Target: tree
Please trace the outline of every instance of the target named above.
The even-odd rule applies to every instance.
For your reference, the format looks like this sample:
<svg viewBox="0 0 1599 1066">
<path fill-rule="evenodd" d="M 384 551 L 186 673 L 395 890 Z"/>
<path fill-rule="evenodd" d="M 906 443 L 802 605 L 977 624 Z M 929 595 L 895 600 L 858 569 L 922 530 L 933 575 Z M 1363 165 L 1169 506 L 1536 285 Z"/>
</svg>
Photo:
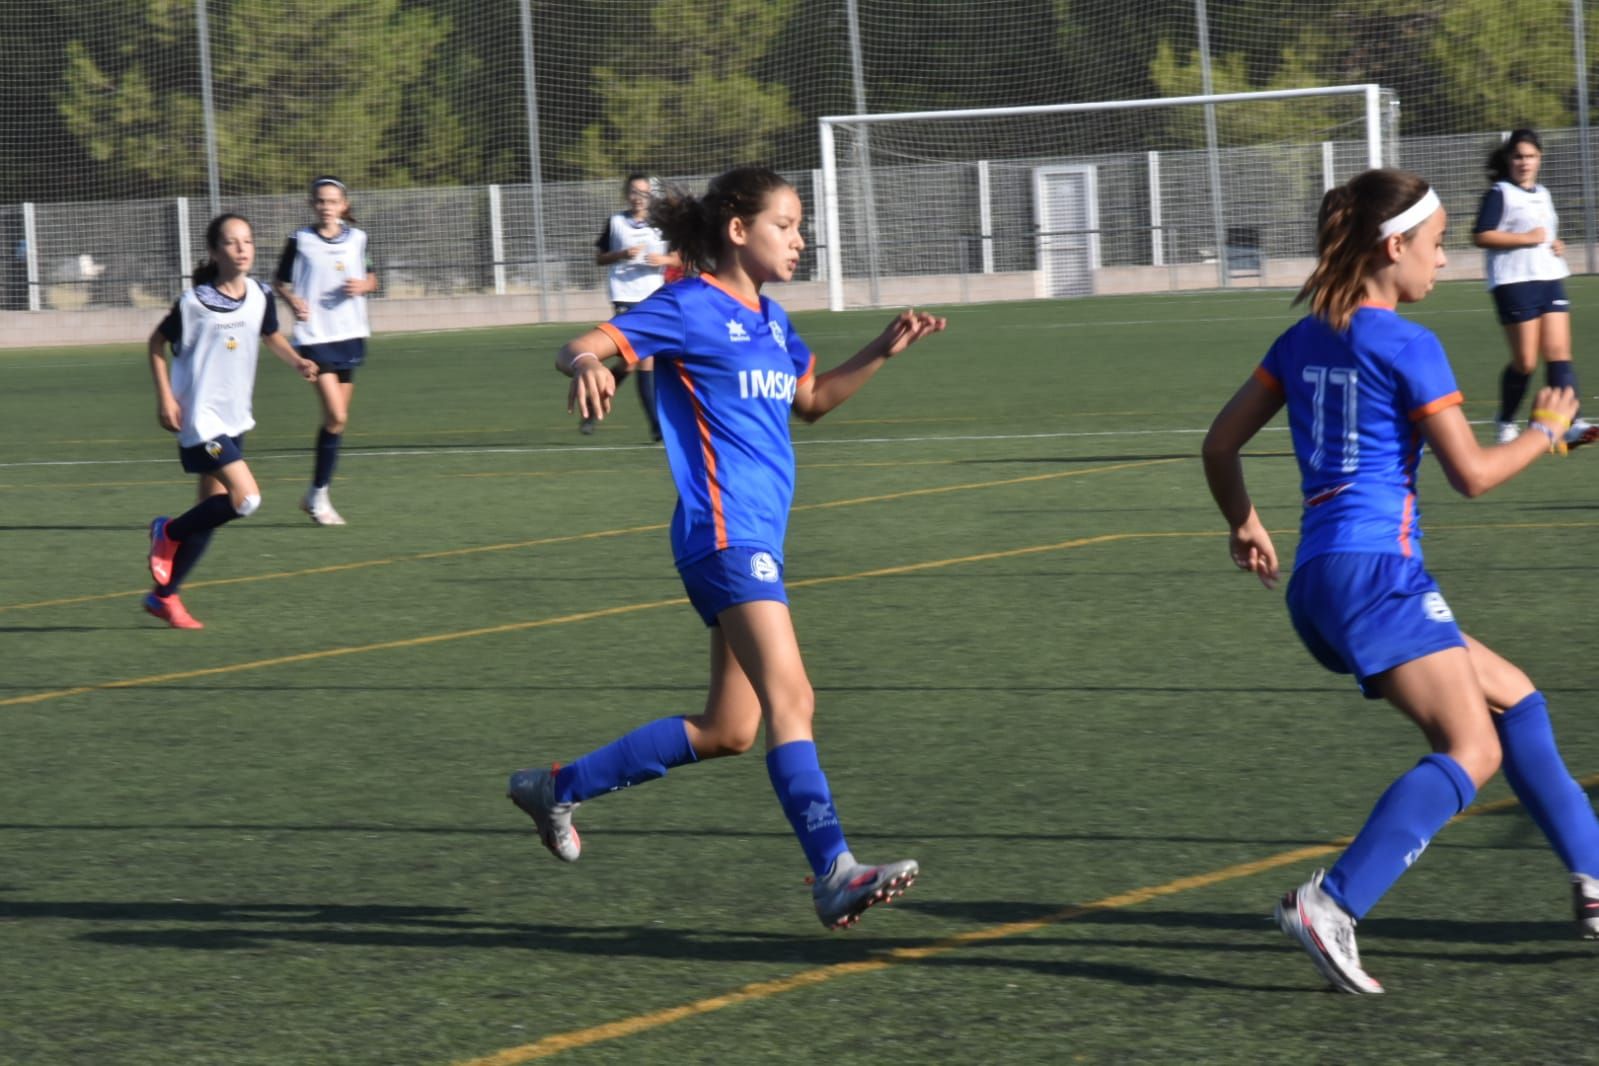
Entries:
<svg viewBox="0 0 1599 1066">
<path fill-rule="evenodd" d="M 612 177 L 640 166 L 661 173 L 684 174 L 718 170 L 736 162 L 770 162 L 779 136 L 800 121 L 784 85 L 760 81 L 755 72 L 794 12 L 795 0 L 659 0 L 650 13 L 650 45 L 633 56 L 642 68 L 638 74 L 608 64 L 593 68 L 592 78 L 603 118 L 583 128 L 576 144 L 562 153 L 563 160 L 590 177 Z"/>
<path fill-rule="evenodd" d="M 332 171 L 359 186 L 404 185 L 415 180 L 418 159 L 435 170 L 460 147 L 459 126 L 431 95 L 408 106 L 407 99 L 450 29 L 447 21 L 424 10 L 405 9 L 399 0 L 257 0 L 217 6 L 211 18 L 218 152 L 225 187 L 234 194 L 276 192 L 301 186 L 309 172 Z M 68 129 L 95 160 L 166 189 L 196 188 L 204 177 L 204 123 L 193 29 L 179 0 L 155 0 L 149 3 L 124 2 L 115 44 L 102 35 L 71 40 L 66 85 L 58 106 Z M 411 126 L 417 140 L 405 143 L 393 135 L 404 119 L 421 112 L 428 120 Z"/>
</svg>

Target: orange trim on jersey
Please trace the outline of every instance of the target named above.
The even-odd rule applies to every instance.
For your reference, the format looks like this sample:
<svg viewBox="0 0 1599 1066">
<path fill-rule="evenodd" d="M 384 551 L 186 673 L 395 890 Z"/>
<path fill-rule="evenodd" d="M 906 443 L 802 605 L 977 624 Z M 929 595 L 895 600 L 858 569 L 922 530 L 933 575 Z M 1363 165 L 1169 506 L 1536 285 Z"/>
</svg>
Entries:
<svg viewBox="0 0 1599 1066">
<path fill-rule="evenodd" d="M 1412 410 L 1408 416 L 1411 421 L 1419 421 L 1446 408 L 1463 404 L 1463 394 L 1457 390 L 1453 392 Z"/>
<path fill-rule="evenodd" d="M 597 328 L 607 336 L 617 345 L 619 352 L 629 367 L 640 361 L 630 342 L 622 332 L 609 322 L 599 324 Z"/>
<path fill-rule="evenodd" d="M 1397 311 L 1397 305 L 1371 300 L 1363 300 L 1357 306 L 1357 308 L 1369 308 L 1390 311 Z"/>
<path fill-rule="evenodd" d="M 758 312 L 762 310 L 758 297 L 754 303 L 749 302 L 741 295 L 730 288 L 724 283 L 709 273 L 703 273 L 698 276 L 708 284 L 724 293 L 737 301 L 746 308 Z"/>
<path fill-rule="evenodd" d="M 681 362 L 672 362 L 673 366 L 683 383 L 692 404 L 699 433 L 707 477 L 707 488 L 713 516 L 716 550 L 722 550 L 729 546 L 720 488 L 718 480 L 716 458 L 709 424 L 705 416 L 691 377 Z"/>
<path fill-rule="evenodd" d="M 1404 502 L 1398 539 L 1403 557 L 1408 557 L 1412 555 L 1411 533 L 1414 519 L 1414 509 L 1415 493 L 1407 492 Z"/>
<path fill-rule="evenodd" d="M 1257 366 L 1251 377 L 1279 397 L 1284 396 L 1284 390 L 1278 379 L 1262 366 Z"/>
<path fill-rule="evenodd" d="M 797 384 L 802 384 L 813 376 L 817 363 L 817 358 L 813 352 L 806 370 L 800 377 Z"/>
</svg>

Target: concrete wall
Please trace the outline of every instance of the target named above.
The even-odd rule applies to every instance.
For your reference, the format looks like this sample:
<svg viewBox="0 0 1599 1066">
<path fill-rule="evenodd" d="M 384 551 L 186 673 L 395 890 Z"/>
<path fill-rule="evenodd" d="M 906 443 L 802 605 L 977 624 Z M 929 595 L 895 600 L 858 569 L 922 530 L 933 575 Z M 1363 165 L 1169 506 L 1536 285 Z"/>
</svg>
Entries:
<svg viewBox="0 0 1599 1066">
<path fill-rule="evenodd" d="M 369 305 L 373 328 L 376 334 L 536 324 L 542 321 L 536 293 L 408 299 L 377 299 Z M 0 348 L 125 344 L 139 347 L 164 314 L 161 310 L 108 309 L 74 311 L 0 312 Z M 886 308 L 1036 299 L 1042 295 L 1037 271 L 989 274 L 901 276 L 880 278 L 877 303 Z M 1219 281 L 1214 262 L 1163 266 L 1102 267 L 1095 275 L 1095 294 L 1106 295 L 1216 289 Z M 1234 288 L 1298 288 L 1315 262 L 1308 258 L 1266 259 L 1260 271 L 1235 275 L 1229 280 Z M 582 324 L 603 321 L 610 316 L 610 306 L 600 291 L 567 291 L 552 295 L 549 321 Z M 828 294 L 824 282 L 808 281 L 772 286 L 767 292 L 791 311 L 826 309 Z M 1475 250 L 1454 253 L 1440 280 L 1481 279 L 1483 258 Z M 846 285 L 846 307 L 863 308 L 872 304 L 869 284 L 853 278 Z M 1583 264 L 1582 249 L 1574 248 L 1567 253 L 1578 266 Z M 279 311 L 287 324 L 286 306 Z"/>
</svg>

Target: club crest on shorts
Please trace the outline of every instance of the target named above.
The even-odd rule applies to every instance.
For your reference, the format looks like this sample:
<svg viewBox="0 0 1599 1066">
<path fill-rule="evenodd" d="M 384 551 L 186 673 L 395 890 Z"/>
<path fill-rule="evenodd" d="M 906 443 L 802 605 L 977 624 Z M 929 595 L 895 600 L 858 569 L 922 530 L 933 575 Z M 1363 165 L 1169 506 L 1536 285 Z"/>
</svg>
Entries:
<svg viewBox="0 0 1599 1066">
<path fill-rule="evenodd" d="M 223 451 L 223 444 L 218 440 L 212 440 L 204 443 L 203 448 L 207 455 L 214 460 L 219 458 Z"/>
<path fill-rule="evenodd" d="M 750 561 L 750 573 L 757 580 L 770 583 L 775 582 L 779 579 L 779 568 L 771 554 L 765 551 L 759 551 L 752 554 Z"/>
<path fill-rule="evenodd" d="M 1425 594 L 1422 601 L 1423 610 L 1429 619 L 1436 622 L 1451 622 L 1455 620 L 1452 610 L 1439 592 L 1433 591 Z"/>
</svg>

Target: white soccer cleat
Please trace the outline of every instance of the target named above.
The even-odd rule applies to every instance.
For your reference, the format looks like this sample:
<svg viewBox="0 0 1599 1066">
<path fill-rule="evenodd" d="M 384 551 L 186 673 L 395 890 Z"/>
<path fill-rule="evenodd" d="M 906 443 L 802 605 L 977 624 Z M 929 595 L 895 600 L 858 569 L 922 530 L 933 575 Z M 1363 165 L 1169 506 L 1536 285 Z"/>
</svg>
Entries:
<svg viewBox="0 0 1599 1066">
<path fill-rule="evenodd" d="M 1317 968 L 1336 990 L 1356 994 L 1383 994 L 1383 986 L 1362 969 L 1355 938 L 1355 920 L 1325 893 L 1321 887 L 1325 872 L 1319 869 L 1306 883 L 1284 895 L 1277 905 L 1274 915 L 1280 928 L 1304 948 Z"/>
<path fill-rule="evenodd" d="M 1599 879 L 1576 872 L 1572 877 L 1575 916 L 1581 935 L 1587 939 L 1599 939 Z"/>
<path fill-rule="evenodd" d="M 1513 422 L 1496 422 L 1496 443 L 1505 444 L 1516 440 L 1521 432 L 1519 425 Z"/>
<path fill-rule="evenodd" d="M 342 526 L 348 524 L 331 504 L 327 490 L 324 486 L 320 489 L 312 488 L 301 500 L 300 507 L 311 519 L 316 524 L 326 526 Z"/>
<path fill-rule="evenodd" d="M 517 771 L 510 775 L 507 788 L 507 797 L 534 821 L 541 841 L 549 851 L 564 862 L 577 862 L 581 852 L 581 841 L 573 822 L 573 813 L 580 804 L 555 802 L 554 787 L 557 765 L 549 769 L 531 768 Z"/>
<path fill-rule="evenodd" d="M 915 860 L 903 860 L 881 865 L 869 865 L 858 863 L 850 852 L 846 851 L 835 859 L 833 865 L 826 876 L 813 882 L 813 901 L 821 922 L 830 929 L 844 929 L 854 924 L 867 909 L 880 903 L 888 903 L 911 887 L 919 874 L 919 866 Z"/>
<path fill-rule="evenodd" d="M 1575 419 L 1564 435 L 1564 439 L 1568 448 L 1575 447 L 1591 443 L 1599 438 L 1599 427 L 1579 417 Z"/>
</svg>

